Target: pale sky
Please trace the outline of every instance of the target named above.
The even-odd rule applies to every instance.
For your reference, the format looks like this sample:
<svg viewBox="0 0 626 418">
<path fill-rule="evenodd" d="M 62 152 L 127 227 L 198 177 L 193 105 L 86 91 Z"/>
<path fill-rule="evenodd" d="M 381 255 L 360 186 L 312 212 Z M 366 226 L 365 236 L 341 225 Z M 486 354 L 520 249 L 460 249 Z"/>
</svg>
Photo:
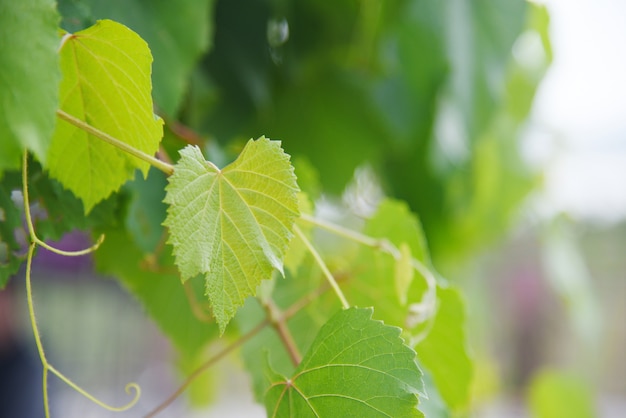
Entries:
<svg viewBox="0 0 626 418">
<path fill-rule="evenodd" d="M 579 219 L 613 221 L 626 218 L 626 0 L 546 0 L 551 16 L 551 36 L 554 53 L 554 61 L 539 90 L 533 112 L 533 126 L 528 135 L 526 147 L 534 159 L 546 165 L 545 193 L 540 198 L 542 209 L 551 213 L 564 211 Z"/>
</svg>

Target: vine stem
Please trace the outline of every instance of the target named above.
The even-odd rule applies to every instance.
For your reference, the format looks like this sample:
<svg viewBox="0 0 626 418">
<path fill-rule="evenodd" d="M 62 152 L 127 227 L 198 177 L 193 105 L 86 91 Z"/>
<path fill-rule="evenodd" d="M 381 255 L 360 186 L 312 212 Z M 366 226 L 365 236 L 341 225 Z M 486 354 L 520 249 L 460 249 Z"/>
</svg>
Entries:
<svg viewBox="0 0 626 418">
<path fill-rule="evenodd" d="M 339 298 L 341 302 L 344 309 L 348 309 L 350 305 L 344 295 L 336 281 L 334 277 L 326 265 L 321 256 L 318 252 L 313 246 L 306 236 L 298 226 L 294 224 L 294 231 L 297 236 L 301 239 L 311 254 L 322 271 L 327 280 Z"/>
<path fill-rule="evenodd" d="M 174 171 L 174 167 L 170 164 L 169 164 L 143 152 L 112 136 L 75 117 L 60 109 L 56 111 L 58 117 L 86 132 L 136 157 L 137 158 L 147 162 L 163 172 L 167 175 L 172 175 Z"/>
<path fill-rule="evenodd" d="M 36 248 L 40 246 L 58 254 L 66 256 L 81 256 L 95 251 L 104 240 L 103 234 L 94 245 L 86 249 L 77 251 L 64 251 L 49 245 L 37 237 L 32 220 L 28 188 L 28 155 L 26 151 L 23 156 L 22 177 L 22 186 L 25 215 L 30 241 L 27 257 L 25 277 L 28 309 L 30 322 L 38 352 L 43 368 L 42 381 L 44 408 L 45 417 L 50 418 L 48 391 L 48 373 L 51 372 L 73 389 L 102 408 L 115 412 L 123 412 L 136 404 L 141 395 L 140 387 L 135 383 L 126 384 L 126 392 L 130 394 L 131 389 L 135 390 L 135 395 L 129 403 L 120 407 L 111 406 L 101 401 L 83 389 L 68 378 L 49 363 L 46 357 L 36 319 L 33 299 L 31 278 L 32 268 L 32 262 Z"/>
<path fill-rule="evenodd" d="M 395 245 L 388 240 L 372 237 L 314 217 L 306 214 L 301 214 L 300 221 L 326 230 L 329 232 L 390 255 L 396 260 L 401 259 L 401 252 Z M 417 311 L 418 314 L 421 309 L 425 311 L 431 320 L 434 318 L 434 313 L 436 309 L 436 303 L 437 281 L 432 271 L 420 261 L 415 258 L 411 258 L 411 266 L 421 274 L 425 281 L 427 286 L 427 290 L 424 295 L 421 302 L 412 307 Z M 426 330 L 413 338 L 412 343 L 416 344 L 423 339 L 428 332 L 428 328 Z M 297 229 L 296 233 L 301 230 Z"/>
<path fill-rule="evenodd" d="M 165 409 L 178 397 L 184 392 L 191 383 L 218 361 L 259 333 L 262 329 L 271 324 L 272 319 L 267 316 L 264 320 L 237 340 L 210 358 L 203 364 L 196 369 L 192 374 L 188 376 L 175 392 L 164 401 L 147 414 L 144 418 L 152 418 Z M 284 323 L 294 316 L 298 312 L 329 289 L 326 285 L 317 289 L 315 292 L 309 293 L 294 303 L 281 313 L 279 312 L 274 320 Z"/>
<path fill-rule="evenodd" d="M 300 363 L 302 359 L 301 355 L 293 338 L 286 324 L 287 319 L 276 305 L 271 299 L 265 306 L 271 325 L 273 326 L 282 342 L 287 350 L 293 365 L 297 367 Z"/>
<path fill-rule="evenodd" d="M 188 386 L 204 372 L 228 354 L 252 338 L 266 326 L 271 323 L 268 317 L 255 327 L 230 345 L 226 347 L 210 358 L 185 379 L 175 392 L 144 417 L 145 418 L 152 418 L 165 409 L 188 388 Z"/>
<path fill-rule="evenodd" d="M 65 256 L 79 256 L 88 254 L 96 250 L 101 245 L 104 240 L 104 233 L 100 236 L 94 245 L 86 249 L 75 251 L 67 251 L 56 248 L 48 244 L 39 238 L 35 232 L 30 210 L 30 206 L 28 186 L 28 154 L 25 152 L 23 156 L 22 175 L 22 191 L 26 222 L 31 242 L 57 254 Z"/>
</svg>

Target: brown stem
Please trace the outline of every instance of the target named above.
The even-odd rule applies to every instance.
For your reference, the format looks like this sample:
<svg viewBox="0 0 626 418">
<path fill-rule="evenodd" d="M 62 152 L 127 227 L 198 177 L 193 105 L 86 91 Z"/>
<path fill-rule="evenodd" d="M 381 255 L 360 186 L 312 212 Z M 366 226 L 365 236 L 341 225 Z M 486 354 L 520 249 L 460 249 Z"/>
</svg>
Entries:
<svg viewBox="0 0 626 418">
<path fill-rule="evenodd" d="M 193 314 L 199 321 L 209 323 L 213 323 L 214 321 L 213 316 L 205 310 L 203 306 L 199 303 L 193 291 L 190 281 L 186 281 L 183 285 L 184 290 L 186 296 L 188 300 Z"/>
<path fill-rule="evenodd" d="M 169 406 L 172 402 L 184 392 L 191 383 L 214 364 L 235 349 L 242 345 L 253 337 L 265 327 L 272 323 L 272 316 L 268 314 L 268 317 L 258 324 L 257 326 L 230 345 L 209 359 L 186 378 L 179 388 L 163 402 L 150 412 L 143 418 L 152 418 Z M 316 290 L 317 291 L 308 294 L 294 303 L 284 311 L 278 315 L 273 320 L 284 324 L 300 310 L 302 309 L 318 297 L 330 289 L 329 284 L 325 283 Z M 299 364 L 301 360 L 297 358 L 291 357 L 295 365 Z M 277 330 L 280 335 L 287 335 L 291 336 L 288 331 L 283 334 Z M 289 349 L 289 345 L 283 340 L 291 355 L 293 354 Z M 295 353 L 299 357 L 296 349 Z M 343 278 L 339 277 L 340 282 Z"/>
<path fill-rule="evenodd" d="M 189 144 L 194 145 L 201 146 L 204 142 L 202 136 L 197 133 L 189 127 L 176 120 L 168 120 L 167 124 L 170 130 L 177 136 L 181 139 Z"/>
<path fill-rule="evenodd" d="M 150 418 L 155 416 L 169 406 L 175 399 L 179 397 L 196 378 L 218 361 L 253 337 L 265 327 L 269 324 L 269 320 L 265 319 L 254 328 L 234 342 L 220 351 L 195 370 L 192 374 L 188 376 L 178 389 L 163 402 L 145 416 L 145 418 Z"/>
<path fill-rule="evenodd" d="M 294 366 L 297 367 L 300 363 L 302 358 L 296 344 L 286 323 L 287 319 L 276 305 L 270 300 L 265 306 L 271 326 L 275 329 L 286 349 Z"/>
</svg>

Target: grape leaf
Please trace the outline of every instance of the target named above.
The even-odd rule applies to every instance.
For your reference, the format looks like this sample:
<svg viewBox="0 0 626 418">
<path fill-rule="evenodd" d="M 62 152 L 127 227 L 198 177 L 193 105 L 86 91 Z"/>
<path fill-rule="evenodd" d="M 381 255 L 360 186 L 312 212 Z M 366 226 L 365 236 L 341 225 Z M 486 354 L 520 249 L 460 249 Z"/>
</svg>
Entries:
<svg viewBox="0 0 626 418">
<path fill-rule="evenodd" d="M 307 253 L 307 249 L 305 244 L 298 236 L 294 236 L 290 242 L 284 257 L 284 264 L 291 273 L 295 275 L 302 262 L 302 261 Z M 313 206 L 307 194 L 303 192 L 298 193 L 299 209 L 300 213 L 312 214 L 313 210 Z M 312 226 L 310 225 L 302 225 L 300 228 L 307 238 L 310 238 Z"/>
<path fill-rule="evenodd" d="M 60 79 L 57 50 L 58 46 L 57 28 L 59 17 L 52 0 L 0 1 L 0 176 L 5 169 L 18 169 L 23 149 L 30 149 L 40 161 L 45 161 L 55 122 L 55 111 L 58 105 L 58 83 Z"/>
<path fill-rule="evenodd" d="M 4 288 L 12 275 L 16 274 L 21 264 L 25 258 L 25 254 L 15 236 L 15 230 L 22 227 L 22 222 L 21 215 L 14 203 L 11 197 L 11 191 L 5 188 L 4 184 L 0 183 L 0 291 Z"/>
<path fill-rule="evenodd" d="M 271 383 L 267 380 L 265 363 L 269 362 L 270 367 L 275 371 L 285 376 L 293 374 L 295 368 L 281 338 L 273 327 L 266 327 L 243 345 L 242 353 L 243 359 L 247 371 L 251 377 L 256 400 L 262 403 L 266 391 Z M 327 291 L 312 299 L 304 308 L 300 309 L 285 322 L 299 353 L 306 353 L 313 342 L 319 329 L 323 326 L 334 313 L 341 309 L 341 305 L 335 294 L 331 291 Z M 283 312 L 295 304 L 299 304 L 304 300 L 310 299 L 312 294 L 316 294 L 324 282 L 319 272 L 318 266 L 307 258 L 294 275 L 289 268 L 286 272 L 286 279 L 276 280 L 272 298 L 275 303 Z M 267 315 L 258 298 L 248 298 L 243 307 L 237 312 L 236 321 L 241 333 L 249 331 Z"/>
<path fill-rule="evenodd" d="M 411 277 L 406 270 L 407 258 L 414 258 L 426 265 L 430 264 L 426 245 L 419 221 L 409 210 L 405 203 L 389 199 L 382 202 L 374 216 L 366 222 L 364 233 L 370 236 L 387 239 L 399 248 L 405 248 L 399 263 L 390 255 L 369 247 L 361 247 L 355 263 L 356 278 L 345 283 L 344 290 L 346 296 L 353 304 L 361 306 L 375 305 L 378 317 L 386 323 L 404 328 L 408 335 L 413 335 L 418 330 L 409 325 L 412 321 L 412 307 L 421 301 L 425 288 L 424 280 L 418 273 Z"/>
<path fill-rule="evenodd" d="M 388 324 L 402 327 L 408 336 L 412 337 L 423 331 L 423 326 L 412 326 L 413 306 L 421 301 L 426 286 L 422 277 L 416 271 L 414 279 L 407 279 L 406 266 L 407 250 L 416 259 L 428 266 L 430 262 L 425 241 L 419 221 L 409 210 L 405 203 L 387 199 L 381 203 L 377 212 L 365 225 L 365 233 L 370 236 L 388 239 L 401 249 L 401 256 L 399 261 L 394 260 L 391 256 L 372 249 L 363 247 L 358 257 L 355 269 L 363 269 L 354 280 L 348 281 L 344 287 L 344 293 L 351 302 L 358 305 L 373 305 L 377 310 L 377 316 Z M 437 287 L 438 309 L 429 333 L 415 348 L 422 365 L 431 372 L 434 381 L 442 397 L 451 409 L 462 408 L 469 401 L 469 390 L 472 374 L 472 364 L 465 349 L 464 310 L 463 302 L 457 291 L 452 288 Z"/>
<path fill-rule="evenodd" d="M 148 176 L 145 180 L 137 173 L 135 180 L 126 184 L 124 189 L 129 191 L 130 197 L 131 195 L 125 222 L 126 228 L 139 248 L 146 253 L 153 253 L 157 248 L 163 238 L 164 229 L 162 223 L 165 218 L 167 206 L 162 202 L 165 195 L 165 189 L 167 182 L 165 174 L 152 167 Z"/>
<path fill-rule="evenodd" d="M 181 159 L 176 165 L 173 175 L 169 177 L 165 202 L 170 205 L 164 225 L 170 229 L 169 243 L 173 245 L 176 259 L 183 281 L 203 273 L 206 278 L 206 289 L 214 315 L 222 332 L 246 297 L 254 294 L 256 288 L 262 279 L 270 278 L 272 270 L 282 271 L 284 255 L 291 237 L 293 222 L 298 215 L 297 184 L 289 158 L 281 149 L 280 142 L 261 137 L 258 141 L 250 140 L 236 161 L 221 170 L 206 161 L 198 147 L 189 146 L 180 151 Z"/>
<path fill-rule="evenodd" d="M 148 2 L 140 0 L 111 0 L 105 1 L 89 0 L 83 4 L 89 4 L 93 16 L 99 19 L 105 18 L 114 20 L 128 26 L 138 33 L 151 47 L 154 58 L 153 78 L 154 88 L 154 98 L 159 108 L 171 117 L 175 116 L 184 96 L 190 74 L 201 54 L 209 49 L 212 37 L 213 25 L 213 0 L 161 0 Z"/>
<path fill-rule="evenodd" d="M 268 369 L 268 374 L 273 383 L 266 393 L 265 402 L 268 415 L 273 417 L 344 416 L 375 417 L 385 416 L 400 417 L 418 417 L 422 415 L 418 408 L 418 393 L 423 393 L 421 374 L 415 359 L 415 352 L 401 341 L 399 329 L 371 319 L 373 308 L 349 308 L 334 315 L 320 330 L 309 350 L 291 378 L 286 378 Z"/>
<path fill-rule="evenodd" d="M 123 25 L 103 19 L 90 28 L 72 35 L 67 34 L 60 53 L 63 78 L 60 89 L 61 109 L 124 142 L 150 155 L 156 153 L 162 134 L 162 121 L 154 116 L 151 96 L 150 67 L 152 59 L 148 46 L 139 36 Z M 96 203 L 105 198 L 134 176 L 135 169 L 139 167 L 146 176 L 150 165 L 125 153 L 63 120 L 58 121 L 48 156 L 48 167 L 50 174 L 83 200 L 87 214 Z"/>
</svg>

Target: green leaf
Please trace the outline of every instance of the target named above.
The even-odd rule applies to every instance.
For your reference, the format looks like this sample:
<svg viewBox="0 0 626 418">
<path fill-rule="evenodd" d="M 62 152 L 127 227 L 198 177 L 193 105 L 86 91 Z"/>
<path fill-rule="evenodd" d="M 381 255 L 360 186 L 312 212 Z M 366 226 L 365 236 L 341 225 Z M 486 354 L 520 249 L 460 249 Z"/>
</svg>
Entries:
<svg viewBox="0 0 626 418">
<path fill-rule="evenodd" d="M 313 343 L 292 377 L 287 378 L 268 370 L 268 374 L 273 382 L 266 395 L 265 401 L 268 417 L 316 417 L 347 416 L 370 417 L 390 416 L 395 417 L 417 417 L 422 416 L 418 409 L 418 393 L 423 393 L 423 385 L 420 371 L 415 360 L 415 352 L 402 342 L 399 329 L 371 319 L 373 309 L 351 308 L 338 312 L 322 327 Z"/>
<path fill-rule="evenodd" d="M 473 373 L 472 363 L 467 353 L 466 347 L 465 324 L 465 313 L 463 301 L 457 289 L 437 287 L 437 295 L 439 306 L 431 329 L 426 338 L 415 347 L 421 365 L 429 371 L 442 398 L 452 410 L 460 410 L 469 403 L 470 389 Z"/>
<path fill-rule="evenodd" d="M 398 300 L 403 307 L 407 304 L 407 296 L 409 289 L 414 277 L 414 269 L 412 263 L 412 255 L 410 247 L 404 242 L 399 246 L 400 254 L 400 258 L 396 260 L 396 265 L 394 279 Z"/>
<path fill-rule="evenodd" d="M 284 258 L 284 264 L 291 273 L 295 275 L 308 251 L 306 246 L 302 240 L 298 236 L 294 236 L 290 241 L 289 245 Z M 309 199 L 308 195 L 303 192 L 298 193 L 299 209 L 300 213 L 312 214 L 313 210 L 313 205 Z M 312 226 L 307 224 L 299 227 L 308 238 L 310 238 Z"/>
<path fill-rule="evenodd" d="M 167 206 L 163 202 L 167 180 L 164 173 L 152 167 L 150 170 L 149 176 L 145 179 L 137 173 L 135 180 L 129 183 L 125 187 L 131 196 L 125 221 L 126 228 L 139 248 L 146 253 L 153 253 L 164 238 L 164 228 L 161 224 L 165 218 Z"/>
<path fill-rule="evenodd" d="M 262 403 L 266 391 L 271 383 L 267 380 L 265 363 L 267 359 L 273 370 L 286 376 L 293 374 L 295 367 L 292 362 L 282 340 L 273 327 L 266 327 L 244 345 L 242 353 L 246 368 L 251 377 L 256 400 Z M 311 345 L 318 331 L 334 313 L 341 309 L 341 305 L 335 294 L 331 291 L 326 291 L 316 297 L 287 321 L 287 327 L 299 352 L 306 353 Z M 292 274 L 289 269 L 286 273 L 286 279 L 276 279 L 272 299 L 279 308 L 284 311 L 295 304 L 300 304 L 302 300 L 310 299 L 311 295 L 319 290 L 324 283 L 316 264 L 306 261 L 298 270 L 297 275 Z M 268 315 L 257 298 L 247 298 L 245 305 L 237 313 L 236 322 L 242 334 L 249 331 Z"/>
<path fill-rule="evenodd" d="M 213 0 L 155 0 L 147 2 L 140 0 L 110 0 L 105 1 L 89 0 L 80 3 L 80 7 L 62 0 L 65 24 L 71 24 L 76 19 L 87 21 L 95 19 L 111 19 L 127 26 L 139 34 L 150 45 L 154 58 L 154 70 L 152 76 L 154 87 L 154 99 L 159 108 L 171 117 L 175 116 L 184 96 L 190 74 L 200 56 L 209 49 L 212 37 L 213 15 Z"/>
<path fill-rule="evenodd" d="M 592 418 L 598 416 L 594 404 L 589 386 L 585 381 L 577 377 L 561 372 L 553 370 L 543 370 L 536 375 L 530 385 L 529 398 L 529 403 L 530 409 L 534 418 Z"/>
<path fill-rule="evenodd" d="M 106 230 L 104 242 L 94 254 L 97 269 L 101 272 L 112 275 L 136 298 L 140 301 L 152 319 L 188 361 L 192 361 L 201 351 L 211 339 L 217 336 L 217 326 L 199 320 L 193 313 L 188 299 L 173 266 L 173 257 L 167 252 L 159 258 L 154 266 L 150 266 L 141 250 L 137 248 L 126 232 L 119 230 Z M 197 298 L 201 294 L 201 289 L 196 289 L 195 294 Z"/>
<path fill-rule="evenodd" d="M 150 69 L 152 58 L 147 45 L 139 36 L 123 25 L 110 21 L 100 21 L 90 28 L 72 35 L 67 34 L 61 52 L 61 67 L 63 75 L 60 92 L 62 110 L 130 145 L 150 155 L 156 153 L 162 134 L 162 121 L 154 116 L 151 96 Z M 61 119 L 55 131 L 48 157 L 49 173 L 83 200 L 87 214 L 96 203 L 105 198 L 134 176 L 135 169 L 139 167 L 146 176 L 150 165 L 125 153 Z"/>
<path fill-rule="evenodd" d="M 57 50 L 59 43 L 57 30 L 59 17 L 53 0 L 24 0 L 22 1 L 0 1 L 0 175 L 6 169 L 15 169 L 20 167 L 20 159 L 24 149 L 32 151 L 40 161 L 45 161 L 56 118 L 55 114 L 58 104 L 58 85 L 60 78 Z"/>
<path fill-rule="evenodd" d="M 250 140 L 236 161 L 221 170 L 205 160 L 199 148 L 189 146 L 180 151 L 181 158 L 169 180 L 165 202 L 170 205 L 164 225 L 170 229 L 169 243 L 173 245 L 177 263 L 184 281 L 201 273 L 206 276 L 206 290 L 216 319 L 222 332 L 246 297 L 253 295 L 260 280 L 270 278 L 273 269 L 283 272 L 283 258 L 292 234 L 293 222 L 298 215 L 297 184 L 289 158 L 281 149 L 280 142 L 261 137 L 258 141 Z"/>
<path fill-rule="evenodd" d="M 118 213 L 118 199 L 113 196 L 97 204 L 89 214 L 85 215 L 84 206 L 81 200 L 67 190 L 57 181 L 47 176 L 39 163 L 29 157 L 28 168 L 28 175 L 29 195 L 35 230 L 39 238 L 44 239 L 59 240 L 64 234 L 73 230 L 86 230 L 115 224 Z M 21 171 L 7 172 L 1 182 L 0 187 L 8 191 L 22 190 L 22 178 Z M 17 204 L 16 210 L 22 211 L 21 202 Z"/>
<path fill-rule="evenodd" d="M 25 260 L 25 255 L 16 239 L 15 230 L 22 227 L 22 222 L 21 215 L 11 197 L 11 190 L 5 188 L 4 184 L 0 184 L 0 290 L 4 288 L 8 282 L 9 278 L 17 272 L 21 264 Z"/>
<path fill-rule="evenodd" d="M 397 261 L 387 254 L 368 248 L 363 248 L 357 260 L 356 270 L 364 270 L 353 280 L 348 281 L 344 287 L 344 292 L 349 301 L 357 305 L 372 305 L 376 308 L 378 317 L 391 325 L 402 327 L 409 337 L 414 337 L 425 329 L 414 319 L 415 313 L 412 308 L 418 307 L 426 288 L 425 281 L 417 272 L 410 281 L 405 277 L 407 259 L 409 255 L 428 266 L 430 262 L 424 237 L 417 217 L 411 213 L 405 203 L 387 199 L 381 203 L 377 212 L 365 225 L 365 234 L 375 237 L 386 238 L 401 249 L 401 259 Z M 438 309 L 431 328 L 425 339 L 415 347 L 421 364 L 431 372 L 434 381 L 442 397 L 451 409 L 461 408 L 467 404 L 472 374 L 472 364 L 467 354 L 464 324 L 465 316 L 463 302 L 457 291 L 451 288 L 437 287 Z M 398 279 L 403 286 L 404 292 L 398 292 Z"/>
<path fill-rule="evenodd" d="M 382 202 L 374 216 L 365 224 L 364 233 L 369 236 L 386 239 L 398 247 L 403 248 L 405 253 L 398 263 L 391 255 L 366 247 L 361 247 L 353 269 L 357 274 L 343 286 L 347 299 L 357 306 L 374 306 L 377 311 L 377 316 L 388 324 L 402 327 L 409 336 L 413 336 L 418 330 L 416 321 L 411 320 L 414 315 L 412 309 L 414 305 L 421 302 L 423 293 L 426 288 L 424 280 L 419 274 L 413 274 L 413 278 L 403 277 L 408 274 L 406 264 L 411 261 L 408 257 L 415 258 L 427 266 L 430 264 L 426 245 L 419 221 L 409 210 L 405 203 L 389 199 Z M 403 292 L 399 291 L 399 284 Z"/>
</svg>

